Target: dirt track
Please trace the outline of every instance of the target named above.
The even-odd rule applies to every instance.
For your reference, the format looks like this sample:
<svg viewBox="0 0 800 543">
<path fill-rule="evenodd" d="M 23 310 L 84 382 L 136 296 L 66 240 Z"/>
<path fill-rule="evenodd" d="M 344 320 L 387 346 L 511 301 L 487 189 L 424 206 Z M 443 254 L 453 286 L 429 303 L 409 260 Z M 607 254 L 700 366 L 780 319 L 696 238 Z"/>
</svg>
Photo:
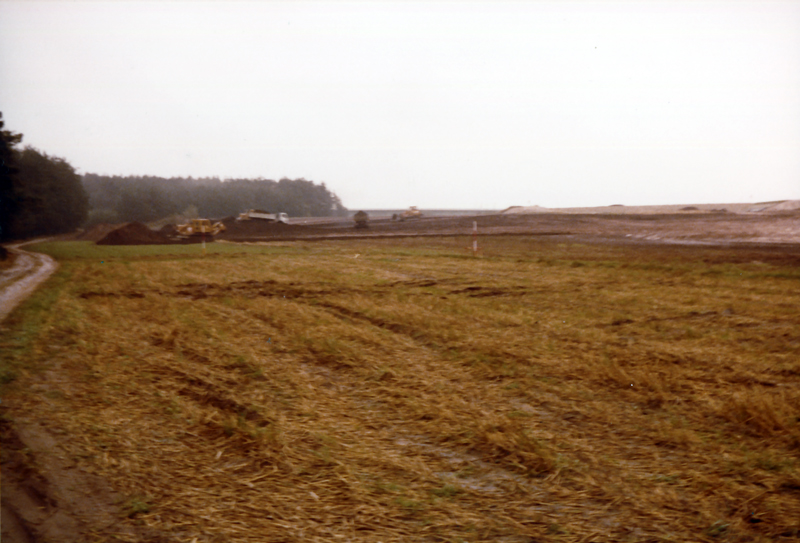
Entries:
<svg viewBox="0 0 800 543">
<path fill-rule="evenodd" d="M 46 255 L 24 251 L 20 247 L 27 244 L 38 242 L 43 240 L 36 240 L 32 242 L 18 243 L 7 247 L 11 252 L 16 254 L 16 261 L 13 267 L 0 274 L 0 322 L 23 300 L 56 270 L 58 265 L 52 258 Z"/>
<path fill-rule="evenodd" d="M 74 523 L 70 516 L 65 514 L 43 516 L 47 509 L 53 509 L 55 504 L 47 495 L 47 481 L 26 469 L 23 453 L 11 460 L 4 453 L 3 462 L 2 515 L 2 539 L 13 543 L 35 541 L 29 530 L 25 528 L 26 521 L 33 522 L 31 516 L 17 511 L 24 510 L 37 516 L 39 521 L 47 520 L 52 524 Z M 16 258 L 13 266 L 0 274 L 0 322 L 57 269 L 58 265 L 50 256 L 23 250 L 21 246 L 35 242 L 18 243 L 7 247 Z M 44 449 L 52 449 L 45 435 L 37 430 L 37 425 L 32 425 L 27 429 L 24 441 L 6 426 L 3 420 L 2 431 L 3 451 L 23 451 L 35 447 L 40 453 L 36 460 L 42 461 Z M 65 533 L 62 525 L 59 533 Z M 11 466 L 12 470 L 4 469 Z M 21 516 L 29 517 L 24 520 Z"/>
</svg>

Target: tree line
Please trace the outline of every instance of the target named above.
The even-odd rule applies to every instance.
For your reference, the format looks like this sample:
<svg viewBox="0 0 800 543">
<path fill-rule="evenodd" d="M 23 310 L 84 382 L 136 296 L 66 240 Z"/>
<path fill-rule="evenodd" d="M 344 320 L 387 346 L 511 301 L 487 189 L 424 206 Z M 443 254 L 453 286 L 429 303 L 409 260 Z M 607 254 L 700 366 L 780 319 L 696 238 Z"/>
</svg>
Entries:
<svg viewBox="0 0 800 543">
<path fill-rule="evenodd" d="M 153 176 L 108 176 L 89 173 L 81 177 L 65 159 L 48 155 L 32 147 L 19 148 L 23 135 L 6 130 L 0 112 L 0 241 L 5 241 L 65 233 L 101 222 L 149 222 L 176 215 L 222 218 L 238 214 L 249 209 L 263 209 L 275 212 L 285 212 L 292 216 L 346 216 L 347 212 L 340 199 L 325 186 L 308 180 L 283 178 L 278 181 L 262 179 L 176 178 L 164 178 Z"/>
<path fill-rule="evenodd" d="M 85 223 L 88 216 L 89 202 L 80 177 L 69 163 L 62 158 L 50 156 L 32 147 L 27 147 L 21 150 L 16 147 L 22 142 L 22 135 L 6 130 L 0 112 L 0 240 L 4 241 L 71 232 Z"/>
<path fill-rule="evenodd" d="M 224 181 L 217 178 L 164 178 L 153 176 L 104 176 L 86 173 L 83 177 L 83 185 L 88 195 L 91 209 L 88 224 L 138 221 L 148 222 L 174 215 L 197 216 L 208 218 L 222 218 L 236 215 L 249 209 L 262 209 L 274 212 L 284 212 L 292 216 L 343 216 L 348 212 L 339 198 L 326 187 L 325 183 L 318 184 L 304 179 L 293 179 L 283 178 L 278 181 L 262 179 L 229 179 Z"/>
</svg>

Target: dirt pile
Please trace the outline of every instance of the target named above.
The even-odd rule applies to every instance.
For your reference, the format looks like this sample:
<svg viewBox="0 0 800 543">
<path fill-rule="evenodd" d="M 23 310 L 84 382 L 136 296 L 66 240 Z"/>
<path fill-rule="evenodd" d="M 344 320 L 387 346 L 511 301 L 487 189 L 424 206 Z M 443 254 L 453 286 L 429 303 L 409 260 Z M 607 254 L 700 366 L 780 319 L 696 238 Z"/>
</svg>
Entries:
<svg viewBox="0 0 800 543">
<path fill-rule="evenodd" d="M 175 224 L 167 224 L 163 226 L 157 231 L 161 234 L 165 236 L 170 237 L 178 236 L 179 232 Z"/>
<path fill-rule="evenodd" d="M 85 241 L 94 241 L 96 242 L 102 239 L 111 232 L 124 224 L 99 223 L 78 235 L 75 239 Z"/>
<path fill-rule="evenodd" d="M 161 233 L 150 230 L 146 225 L 138 222 L 131 222 L 113 230 L 101 239 L 96 242 L 99 245 L 139 245 L 168 244 L 172 243 L 171 240 Z"/>
</svg>

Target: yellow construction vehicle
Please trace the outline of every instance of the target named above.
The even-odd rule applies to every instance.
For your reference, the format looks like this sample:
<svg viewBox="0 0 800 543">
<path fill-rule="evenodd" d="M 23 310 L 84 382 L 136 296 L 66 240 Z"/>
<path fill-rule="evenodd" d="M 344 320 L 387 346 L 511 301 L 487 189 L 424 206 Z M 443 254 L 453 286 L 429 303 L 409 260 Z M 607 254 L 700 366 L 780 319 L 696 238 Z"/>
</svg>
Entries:
<svg viewBox="0 0 800 543">
<path fill-rule="evenodd" d="M 369 216 L 366 212 L 362 211 L 358 211 L 353 217 L 355 222 L 355 228 L 368 228 Z"/>
<path fill-rule="evenodd" d="M 192 219 L 189 223 L 175 226 L 180 236 L 201 236 L 205 235 L 214 237 L 213 236 L 227 229 L 222 222 L 219 222 L 212 224 L 209 219 Z"/>
<path fill-rule="evenodd" d="M 424 215 L 417 208 L 416 206 L 410 206 L 409 210 L 404 211 L 400 214 L 394 214 L 392 217 L 393 220 L 400 221 L 404 221 L 407 219 L 421 218 Z"/>
</svg>

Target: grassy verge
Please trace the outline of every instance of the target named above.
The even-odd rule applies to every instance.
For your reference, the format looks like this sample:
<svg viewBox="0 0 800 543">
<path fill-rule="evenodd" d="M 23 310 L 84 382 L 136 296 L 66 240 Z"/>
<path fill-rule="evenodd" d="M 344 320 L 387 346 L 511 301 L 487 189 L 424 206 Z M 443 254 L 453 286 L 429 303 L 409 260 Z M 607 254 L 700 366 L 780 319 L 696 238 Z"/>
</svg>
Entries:
<svg viewBox="0 0 800 543">
<path fill-rule="evenodd" d="M 7 391 L 11 404 L 81 438 L 66 446 L 77 464 L 108 477 L 130 500 L 126 522 L 140 522 L 179 539 L 250 541 L 256 532 L 287 540 L 434 541 L 602 541 L 764 541 L 797 536 L 800 525 L 800 315 L 800 280 L 795 255 L 722 249 L 588 245 L 512 237 L 484 239 L 483 258 L 468 257 L 466 237 L 440 239 L 368 240 L 262 245 L 213 244 L 204 258 L 195 246 L 101 248 L 81 243 L 45 244 L 40 248 L 66 262 L 36 301 L 14 314 L 0 340 L 16 349 L 12 364 L 56 368 L 62 380 L 42 384 L 33 373 L 17 373 L 14 389 Z"/>
<path fill-rule="evenodd" d="M 9 387 L 20 375 L 37 369 L 32 363 L 36 358 L 33 354 L 35 347 L 40 341 L 47 328 L 54 318 L 53 309 L 70 279 L 71 273 L 69 265 L 59 269 L 40 289 L 35 292 L 7 317 L 0 332 L 0 395 L 4 395 Z"/>
</svg>

